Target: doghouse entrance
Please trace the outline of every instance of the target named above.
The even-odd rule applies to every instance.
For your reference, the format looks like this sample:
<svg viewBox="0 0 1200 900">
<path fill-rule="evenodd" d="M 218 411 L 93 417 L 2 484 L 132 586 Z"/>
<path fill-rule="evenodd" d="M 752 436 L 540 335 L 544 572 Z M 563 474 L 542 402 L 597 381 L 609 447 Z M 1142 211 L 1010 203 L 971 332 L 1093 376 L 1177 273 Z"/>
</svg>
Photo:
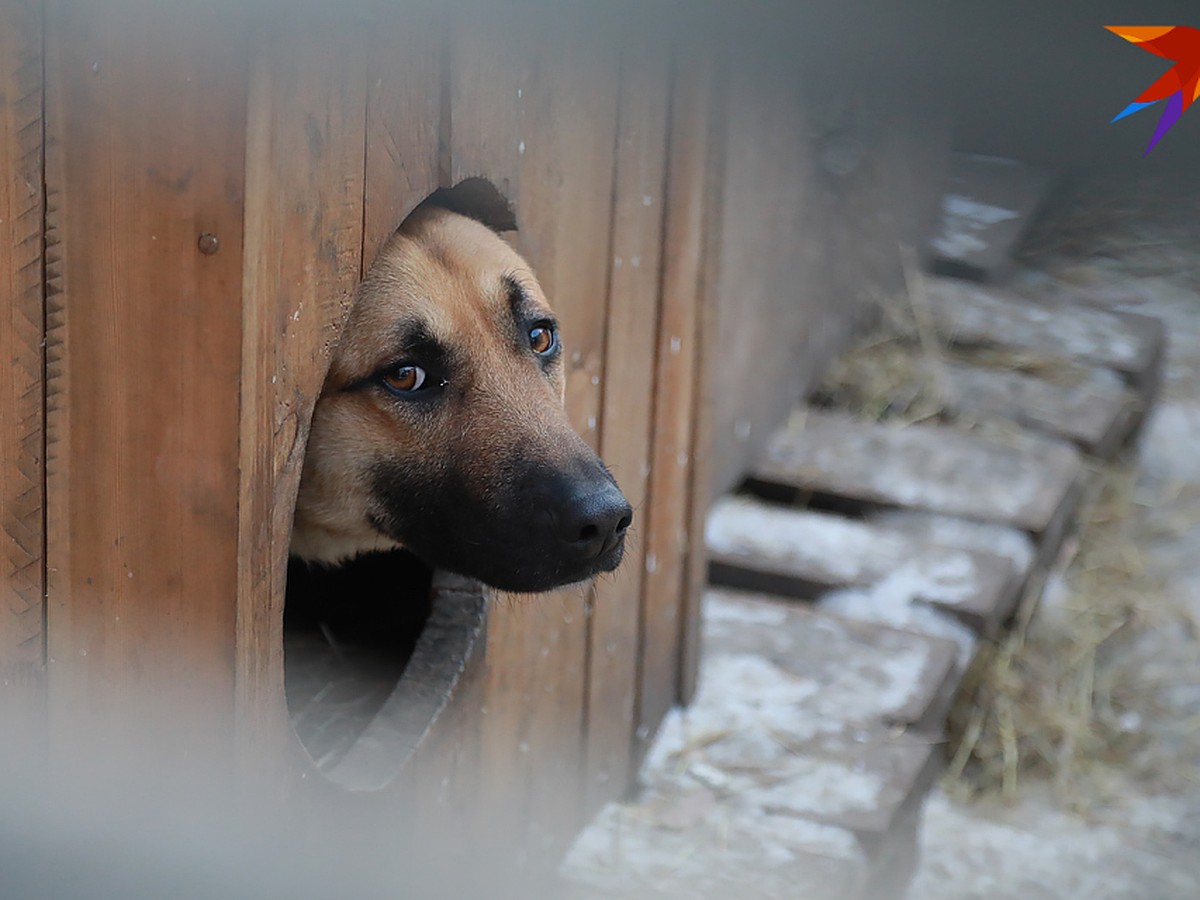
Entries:
<svg viewBox="0 0 1200 900">
<path fill-rule="evenodd" d="M 364 555 L 340 567 L 311 566 L 297 560 L 290 561 L 284 623 L 285 692 L 292 724 L 300 740 L 318 768 L 327 774 L 337 765 L 373 721 L 396 688 L 431 612 L 431 570 L 409 553 L 396 551 Z"/>
</svg>

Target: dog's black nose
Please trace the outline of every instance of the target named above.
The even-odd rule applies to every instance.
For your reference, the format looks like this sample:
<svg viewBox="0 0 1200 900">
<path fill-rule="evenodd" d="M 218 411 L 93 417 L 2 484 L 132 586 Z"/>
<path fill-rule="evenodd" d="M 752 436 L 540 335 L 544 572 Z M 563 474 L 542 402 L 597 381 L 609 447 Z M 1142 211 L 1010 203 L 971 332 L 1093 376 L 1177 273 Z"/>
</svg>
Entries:
<svg viewBox="0 0 1200 900">
<path fill-rule="evenodd" d="M 616 485 L 606 481 L 598 485 L 594 483 L 575 484 L 562 499 L 556 520 L 559 540 L 579 559 L 594 559 L 614 549 L 624 536 L 632 521 L 632 508 Z"/>
</svg>

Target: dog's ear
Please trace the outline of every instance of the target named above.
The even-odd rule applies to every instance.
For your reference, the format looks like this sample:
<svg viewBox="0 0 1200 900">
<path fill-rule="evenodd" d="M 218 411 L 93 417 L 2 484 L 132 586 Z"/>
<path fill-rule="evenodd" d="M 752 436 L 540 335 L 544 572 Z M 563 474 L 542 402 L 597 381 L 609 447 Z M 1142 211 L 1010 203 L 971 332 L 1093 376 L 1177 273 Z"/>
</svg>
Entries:
<svg viewBox="0 0 1200 900">
<path fill-rule="evenodd" d="M 423 201 L 418 208 L 439 207 L 475 220 L 498 233 L 518 230 L 515 212 L 507 199 L 487 178 L 471 177 L 450 188 L 439 188 Z"/>
</svg>

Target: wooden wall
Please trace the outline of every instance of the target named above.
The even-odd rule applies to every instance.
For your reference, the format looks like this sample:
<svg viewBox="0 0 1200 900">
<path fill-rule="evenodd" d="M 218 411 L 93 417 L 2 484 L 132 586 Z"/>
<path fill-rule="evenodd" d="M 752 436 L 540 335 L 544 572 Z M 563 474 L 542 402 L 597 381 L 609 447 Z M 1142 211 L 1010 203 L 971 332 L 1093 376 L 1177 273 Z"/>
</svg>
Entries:
<svg viewBox="0 0 1200 900">
<path fill-rule="evenodd" d="M 42 54 L 41 10 L 35 0 L 3 0 L 0 37 L 0 362 L 0 544 L 0 712 L 17 699 L 18 691 L 37 688 L 44 662 L 44 400 L 43 209 Z"/>
<path fill-rule="evenodd" d="M 917 90 L 911 80 L 890 80 L 866 60 L 856 69 L 845 60 L 810 72 L 803 57 L 786 59 L 770 55 L 729 67 L 718 142 L 724 158 L 714 299 L 720 345 L 714 348 L 721 375 L 713 381 L 712 447 L 716 491 L 734 485 L 770 434 L 849 341 L 856 327 L 878 311 L 877 301 L 898 297 L 903 287 L 902 254 L 922 247 L 939 207 L 951 144 L 949 122 L 933 100 L 938 91 Z M 843 11 L 837 15 L 857 21 L 858 17 Z"/>
<path fill-rule="evenodd" d="M 851 326 L 853 307 L 873 285 L 896 283 L 894 244 L 912 197 L 890 189 L 925 145 L 866 128 L 861 113 L 836 113 L 824 137 L 848 130 L 869 148 L 863 164 L 831 176 L 791 71 L 760 70 L 695 46 L 675 28 L 640 30 L 597 6 L 474 8 L 468 16 L 400 4 L 243 5 L 226 0 L 166 8 L 152 0 L 1 0 L 0 5 L 0 278 L 0 352 L 16 364 L 0 369 L 0 524 L 5 539 L 0 628 L 0 682 L 23 683 L 23 696 L 47 705 L 51 756 L 109 750 L 160 766 L 165 784 L 184 763 L 297 815 L 318 841 L 334 807 L 350 822 L 384 822 L 434 834 L 440 819 L 460 853 L 486 846 L 492 865 L 519 870 L 556 858 L 581 818 L 626 789 L 663 714 L 694 691 L 703 519 L 712 487 L 727 483 Z M 284 701 L 282 623 L 288 537 L 309 418 L 357 281 L 389 233 L 432 190 L 485 177 L 511 202 L 519 227 L 511 238 L 532 263 L 562 318 L 567 347 L 568 411 L 577 429 L 605 458 L 637 511 L 625 564 L 614 577 L 531 600 L 492 597 L 484 660 L 468 673 L 436 730 L 389 789 L 352 796 L 321 780 L 291 730 Z"/>
<path fill-rule="evenodd" d="M 36 675 L 31 695 L 48 705 L 51 755 L 89 754 L 198 764 L 216 778 L 242 771 L 282 805 L 324 803 L 337 791 L 320 780 L 291 731 L 283 696 L 282 611 L 288 534 L 309 417 L 356 283 L 384 239 L 429 192 L 477 176 L 491 181 L 512 203 L 520 228 L 511 238 L 533 264 L 562 319 L 567 346 L 568 411 L 578 430 L 603 454 L 637 510 L 626 563 L 615 577 L 535 599 L 492 598 L 484 664 L 465 682 L 430 747 L 371 809 L 465 811 L 457 824 L 517 867 L 561 852 L 582 815 L 626 790 L 645 742 L 692 679 L 685 647 L 700 573 L 696 530 L 708 485 L 698 466 L 705 333 L 701 308 L 711 227 L 713 73 L 650 41 L 627 40 L 591 16 L 448 15 L 380 6 L 350 17 L 314 7 L 285 21 L 259 8 L 220 2 L 170 10 L 149 0 L 4 0 L 0 151 L 4 159 L 0 270 L 8 282 L 0 347 L 20 365 L 2 370 L 0 505 L 8 564 L 0 617 L 0 673 Z"/>
</svg>

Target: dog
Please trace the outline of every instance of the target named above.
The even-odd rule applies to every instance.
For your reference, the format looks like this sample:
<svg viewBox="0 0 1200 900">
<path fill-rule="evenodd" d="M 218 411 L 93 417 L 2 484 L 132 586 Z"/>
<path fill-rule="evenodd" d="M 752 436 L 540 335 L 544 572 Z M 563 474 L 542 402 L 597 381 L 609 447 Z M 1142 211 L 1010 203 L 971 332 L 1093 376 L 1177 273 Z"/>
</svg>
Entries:
<svg viewBox="0 0 1200 900">
<path fill-rule="evenodd" d="M 598 456 L 571 427 L 563 407 L 565 380 L 562 341 L 557 320 L 529 264 L 486 225 L 447 209 L 424 205 L 411 214 L 383 248 L 361 283 L 312 418 L 291 538 L 291 555 L 311 563 L 336 565 L 365 552 L 404 548 L 427 563 L 508 591 L 531 594 L 586 580 L 619 566 L 633 510 Z"/>
</svg>

